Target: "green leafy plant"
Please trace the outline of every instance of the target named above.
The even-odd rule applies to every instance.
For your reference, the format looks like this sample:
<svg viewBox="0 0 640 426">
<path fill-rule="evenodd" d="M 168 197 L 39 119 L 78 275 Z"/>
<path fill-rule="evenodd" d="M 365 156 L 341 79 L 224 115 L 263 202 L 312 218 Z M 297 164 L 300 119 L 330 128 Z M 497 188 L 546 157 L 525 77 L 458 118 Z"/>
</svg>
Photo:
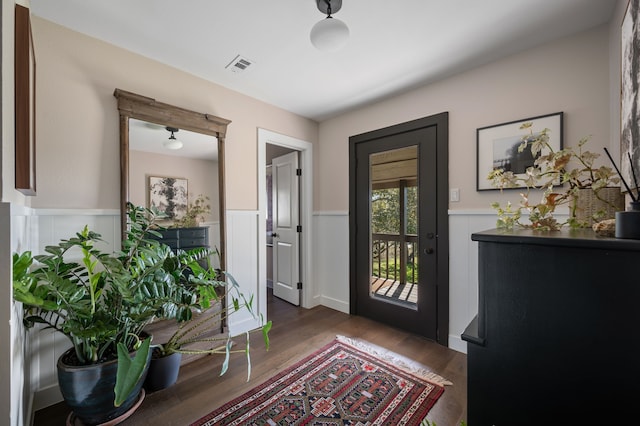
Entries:
<svg viewBox="0 0 640 426">
<path fill-rule="evenodd" d="M 74 365 L 88 365 L 118 359 L 117 395 L 113 405 L 119 406 L 133 388 L 128 378 L 139 377 L 145 369 L 150 338 L 144 338 L 143 328 L 156 317 L 174 317 L 179 310 L 184 290 L 175 279 L 183 265 L 205 256 L 205 252 L 186 254 L 177 259 L 167 246 L 146 238 L 154 223 L 155 215 L 148 210 L 131 206 L 128 211 L 128 227 L 121 252 L 113 254 L 104 253 L 95 246 L 102 241 L 101 236 L 86 227 L 74 237 L 45 248 L 45 254 L 34 256 L 29 251 L 13 255 L 13 281 L 14 299 L 24 304 L 24 325 L 29 328 L 42 323 L 46 329 L 53 329 L 68 337 L 74 349 Z M 131 362 L 128 353 L 137 349 L 135 357 Z M 79 261 L 68 260 L 79 255 Z"/>
<path fill-rule="evenodd" d="M 209 203 L 209 197 L 200 194 L 194 201 L 188 204 L 186 214 L 181 218 L 174 221 L 172 227 L 193 227 L 198 226 L 199 222 L 203 222 L 206 215 L 210 214 L 211 210 L 211 207 Z"/>
<path fill-rule="evenodd" d="M 184 354 L 225 354 L 225 358 L 220 375 L 227 371 L 230 354 L 245 352 L 247 359 L 247 380 L 249 380 L 251 371 L 249 332 L 246 332 L 246 345 L 244 349 L 233 349 L 233 341 L 228 334 L 216 334 L 220 329 L 221 323 L 227 321 L 231 315 L 243 311 L 249 312 L 255 319 L 259 319 L 261 326 L 251 332 L 261 331 L 266 349 L 269 350 L 269 339 L 268 334 L 272 325 L 271 320 L 265 323 L 262 318 L 258 318 L 253 306 L 253 297 L 248 299 L 241 293 L 239 284 L 230 273 L 216 270 L 210 266 L 210 260 L 206 259 L 207 267 L 203 267 L 201 263 L 194 263 L 190 265 L 190 282 L 196 285 L 199 293 L 197 300 L 190 306 L 189 314 L 177 317 L 179 325 L 166 342 L 154 346 L 160 357 L 168 356 L 176 352 Z M 220 311 L 213 315 L 205 314 L 214 307 L 218 307 Z M 201 314 L 193 317 L 193 313 Z M 198 285 L 205 282 L 205 286 Z"/>
<path fill-rule="evenodd" d="M 609 203 L 599 195 L 602 188 L 619 185 L 619 176 L 609 167 L 596 165 L 595 161 L 600 155 L 584 149 L 590 137 L 581 138 L 575 149 L 570 147 L 556 151 L 549 145 L 549 128 L 534 134 L 532 121 L 523 124 L 520 128 L 529 131 L 522 138 L 518 151 L 522 152 L 529 148 L 534 159 L 534 166 L 528 167 L 523 176 L 501 169 L 496 169 L 490 172 L 487 178 L 493 186 L 502 189 L 508 188 L 525 187 L 525 191 L 520 193 L 521 201 L 517 207 L 513 207 L 509 201 L 504 207 L 497 202 L 492 204 L 498 215 L 497 227 L 502 228 L 512 228 L 517 225 L 521 227 L 543 230 L 557 230 L 566 224 L 572 227 L 586 226 L 576 218 L 576 207 L 580 189 L 591 189 L 597 199 Z M 570 218 L 565 222 L 561 223 L 553 216 L 560 205 L 568 205 Z M 541 190 L 540 201 L 534 201 L 532 190 Z M 522 223 L 523 211 L 527 216 L 530 223 Z"/>
<path fill-rule="evenodd" d="M 202 248 L 173 253 L 169 247 L 150 236 L 160 236 L 154 229 L 159 213 L 147 209 L 127 204 L 127 228 L 122 243 L 122 250 L 115 253 L 104 253 L 96 246 L 102 241 L 101 236 L 86 227 L 74 237 L 61 241 L 56 245 L 45 247 L 45 254 L 33 256 L 29 251 L 13 255 L 13 298 L 24 305 L 23 323 L 29 328 L 41 323 L 45 328 L 58 331 L 68 337 L 74 349 L 73 365 L 89 365 L 118 359 L 115 406 L 119 406 L 131 392 L 135 383 L 145 369 L 150 340 L 143 328 L 157 319 L 173 319 L 187 322 L 192 316 L 192 308 L 198 299 L 205 305 L 224 282 L 215 278 L 209 270 L 207 274 L 201 273 L 204 269 L 197 263 L 211 256 L 211 250 Z M 240 293 L 234 300 L 245 300 Z M 135 350 L 133 361 L 128 354 Z"/>
</svg>

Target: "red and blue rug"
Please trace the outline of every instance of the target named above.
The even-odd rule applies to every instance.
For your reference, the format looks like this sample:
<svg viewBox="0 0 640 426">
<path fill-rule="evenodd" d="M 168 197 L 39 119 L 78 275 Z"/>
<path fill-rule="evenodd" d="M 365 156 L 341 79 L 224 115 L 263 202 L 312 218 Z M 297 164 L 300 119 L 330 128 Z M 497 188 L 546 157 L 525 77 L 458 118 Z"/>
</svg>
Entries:
<svg viewBox="0 0 640 426">
<path fill-rule="evenodd" d="M 333 342 L 246 393 L 212 412 L 190 426 L 240 425 L 419 425 L 444 391 L 444 385 L 451 384 L 447 380 L 384 349 L 360 340 L 339 336 Z"/>
</svg>

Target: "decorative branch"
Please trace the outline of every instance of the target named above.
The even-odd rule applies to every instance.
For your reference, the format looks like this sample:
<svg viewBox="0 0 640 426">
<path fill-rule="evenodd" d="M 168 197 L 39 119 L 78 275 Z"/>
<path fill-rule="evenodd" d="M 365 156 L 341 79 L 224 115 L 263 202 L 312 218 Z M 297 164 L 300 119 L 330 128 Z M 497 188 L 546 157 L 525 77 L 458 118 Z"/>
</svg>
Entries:
<svg viewBox="0 0 640 426">
<path fill-rule="evenodd" d="M 613 165 L 621 180 L 627 190 L 633 201 L 633 202 L 637 202 L 639 198 L 635 195 L 634 195 L 630 188 L 614 161 L 607 148 L 605 147 L 604 146 L 604 150 Z M 631 168 L 633 172 L 633 173 L 635 177 L 635 173 L 633 168 L 633 164 L 631 164 Z"/>
</svg>

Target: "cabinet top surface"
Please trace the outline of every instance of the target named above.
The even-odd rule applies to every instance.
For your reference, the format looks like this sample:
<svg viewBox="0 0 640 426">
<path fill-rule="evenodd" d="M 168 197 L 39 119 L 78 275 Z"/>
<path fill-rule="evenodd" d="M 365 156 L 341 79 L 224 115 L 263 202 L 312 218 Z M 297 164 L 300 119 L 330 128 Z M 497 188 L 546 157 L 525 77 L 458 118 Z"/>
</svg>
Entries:
<svg viewBox="0 0 640 426">
<path fill-rule="evenodd" d="M 545 245 L 601 248 L 617 250 L 629 250 L 640 251 L 640 240 L 628 239 L 622 239 L 598 236 L 591 228 L 581 228 L 579 229 L 565 229 L 558 231 L 540 231 L 528 229 L 516 229 L 512 230 L 502 229 L 492 229 L 471 234 L 471 240 L 481 242 L 497 242 L 511 244 L 528 244 Z"/>
</svg>

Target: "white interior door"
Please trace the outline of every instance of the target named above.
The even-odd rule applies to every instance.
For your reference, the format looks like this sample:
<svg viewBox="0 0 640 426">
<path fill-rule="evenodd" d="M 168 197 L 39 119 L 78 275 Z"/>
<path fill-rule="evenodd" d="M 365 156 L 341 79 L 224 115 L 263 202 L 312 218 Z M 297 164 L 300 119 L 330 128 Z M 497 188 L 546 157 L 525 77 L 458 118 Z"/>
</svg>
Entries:
<svg viewBox="0 0 640 426">
<path fill-rule="evenodd" d="M 297 174 L 298 166 L 298 152 L 294 152 L 272 159 L 272 174 L 273 264 L 273 287 L 274 295 L 297 306 L 300 304 L 300 291 L 297 286 L 300 281 L 299 257 L 300 233 L 298 232 L 299 218 L 299 178 Z"/>
</svg>

